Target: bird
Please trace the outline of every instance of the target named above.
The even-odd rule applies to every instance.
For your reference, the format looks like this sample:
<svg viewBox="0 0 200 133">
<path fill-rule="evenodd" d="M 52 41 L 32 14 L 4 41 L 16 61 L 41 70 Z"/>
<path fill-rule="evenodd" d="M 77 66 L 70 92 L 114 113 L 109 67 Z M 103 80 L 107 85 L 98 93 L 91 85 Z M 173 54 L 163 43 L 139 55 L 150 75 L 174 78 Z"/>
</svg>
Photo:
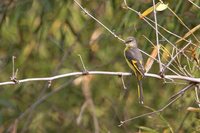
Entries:
<svg viewBox="0 0 200 133">
<path fill-rule="evenodd" d="M 124 56 L 128 65 L 133 71 L 135 75 L 137 80 L 138 94 L 139 102 L 140 104 L 144 104 L 143 90 L 142 83 L 142 79 L 144 78 L 145 74 L 145 69 L 143 63 L 143 58 L 141 53 L 137 45 L 137 42 L 135 38 L 133 37 L 129 37 L 125 40 L 125 44 L 126 46 L 124 50 Z"/>
</svg>

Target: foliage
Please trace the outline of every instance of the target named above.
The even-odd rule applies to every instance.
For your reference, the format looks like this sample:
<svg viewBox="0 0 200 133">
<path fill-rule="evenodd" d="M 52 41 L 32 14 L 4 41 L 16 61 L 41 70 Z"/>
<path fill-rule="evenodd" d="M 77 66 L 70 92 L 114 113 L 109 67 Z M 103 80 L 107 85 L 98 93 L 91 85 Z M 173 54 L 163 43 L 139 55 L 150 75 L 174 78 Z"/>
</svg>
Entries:
<svg viewBox="0 0 200 133">
<path fill-rule="evenodd" d="M 124 124 L 123 126 L 119 127 L 120 121 L 142 114 L 152 111 L 152 109 L 146 107 L 138 104 L 137 91 L 137 86 L 135 77 L 124 77 L 125 86 L 129 89 L 125 90 L 120 77 L 104 75 L 94 75 L 90 76 L 64 78 L 52 81 L 50 88 L 47 82 L 42 81 L 22 83 L 14 85 L 10 85 L 0 86 L 0 132 L 13 131 L 16 127 L 18 132 L 40 133 L 69 132 L 83 132 L 88 133 L 97 131 L 98 127 L 101 132 L 135 132 L 140 130 L 146 132 L 194 132 L 200 131 L 200 121 L 198 112 L 191 112 L 187 111 L 188 106 L 198 107 L 195 103 L 195 95 L 193 90 L 188 91 L 185 95 L 161 113 L 139 118 Z M 87 70 L 104 71 L 121 71 L 128 72 L 130 71 L 123 57 L 124 44 L 108 32 L 100 25 L 80 9 L 74 1 L 64 0 L 5 0 L 0 3 L 0 73 L 1 71 L 0 82 L 9 81 L 12 74 L 13 65 L 12 60 L 12 56 L 16 56 L 15 63 L 15 69 L 18 68 L 17 79 L 22 79 L 34 77 L 47 77 L 65 73 L 84 70 L 79 56 L 80 54 Z M 153 47 L 145 37 L 156 45 L 156 37 L 155 30 L 151 27 L 135 13 L 125 8 L 122 0 L 104 0 L 94 1 L 88 0 L 79 2 L 84 8 L 116 34 L 123 38 L 130 36 L 136 37 L 138 41 L 140 49 L 150 54 L 153 50 Z M 170 97 L 185 86 L 177 83 L 169 84 L 163 80 L 147 77 L 143 81 L 144 94 L 145 98 L 145 105 L 156 110 L 166 105 Z M 200 24 L 200 11 L 195 5 L 187 1 L 175 0 L 168 5 L 177 16 L 191 29 Z M 171 11 L 167 9 L 161 12 L 157 12 L 158 24 L 177 35 L 184 37 L 188 30 Z M 126 1 L 130 7 L 140 12 L 142 12 L 152 6 L 152 1 L 147 0 Z M 187 54 L 193 61 L 190 65 L 197 65 L 199 52 L 199 47 L 191 47 L 187 49 Z M 42 96 L 47 95 L 57 89 L 64 84 L 64 87 L 44 100 L 33 109 L 24 115 L 25 110 L 31 106 Z M 175 45 L 179 48 L 181 48 L 188 43 L 182 41 L 176 45 L 178 38 L 168 33 L 160 28 L 160 32 Z M 166 50 L 162 51 L 162 61 L 164 64 L 168 55 L 164 52 L 172 50 L 172 46 L 159 35 L 160 42 Z M 199 38 L 200 33 L 198 29 L 186 37 L 199 46 L 199 42 L 195 38 Z M 149 72 L 159 74 L 159 69 L 158 64 L 155 62 Z M 199 70 L 193 68 L 190 72 L 195 78 L 200 76 Z M 188 68 L 187 60 L 181 57 L 180 61 Z M 153 12 L 146 16 L 154 20 Z M 149 56 L 143 55 L 145 63 Z M 192 0 L 198 5 L 200 4 L 199 0 Z"/>
</svg>

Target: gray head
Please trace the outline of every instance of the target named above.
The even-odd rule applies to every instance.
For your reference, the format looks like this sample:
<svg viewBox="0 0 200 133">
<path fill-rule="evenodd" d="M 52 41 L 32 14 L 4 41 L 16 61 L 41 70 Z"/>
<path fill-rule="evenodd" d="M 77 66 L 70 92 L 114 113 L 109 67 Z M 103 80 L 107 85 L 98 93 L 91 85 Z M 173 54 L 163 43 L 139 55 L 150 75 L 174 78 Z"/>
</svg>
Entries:
<svg viewBox="0 0 200 133">
<path fill-rule="evenodd" d="M 128 37 L 125 41 L 126 46 L 131 47 L 137 47 L 137 43 L 135 38 L 133 37 Z"/>
</svg>

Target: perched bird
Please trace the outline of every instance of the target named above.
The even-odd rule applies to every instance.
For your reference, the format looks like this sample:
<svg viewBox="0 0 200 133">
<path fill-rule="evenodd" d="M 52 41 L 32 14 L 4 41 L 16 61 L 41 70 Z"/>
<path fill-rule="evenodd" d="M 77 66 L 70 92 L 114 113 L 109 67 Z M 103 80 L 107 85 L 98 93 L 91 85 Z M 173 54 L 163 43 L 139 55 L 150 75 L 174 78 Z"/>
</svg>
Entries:
<svg viewBox="0 0 200 133">
<path fill-rule="evenodd" d="M 143 91 L 142 84 L 141 80 L 143 79 L 145 71 L 145 69 L 143 65 L 143 58 L 141 53 L 137 46 L 137 43 L 135 38 L 133 37 L 128 37 L 126 41 L 125 40 L 126 48 L 124 50 L 124 54 L 126 61 L 129 66 L 133 71 L 136 77 L 138 84 L 137 83 L 138 89 L 138 93 L 139 103 L 143 104 L 144 103 L 143 98 Z"/>
</svg>

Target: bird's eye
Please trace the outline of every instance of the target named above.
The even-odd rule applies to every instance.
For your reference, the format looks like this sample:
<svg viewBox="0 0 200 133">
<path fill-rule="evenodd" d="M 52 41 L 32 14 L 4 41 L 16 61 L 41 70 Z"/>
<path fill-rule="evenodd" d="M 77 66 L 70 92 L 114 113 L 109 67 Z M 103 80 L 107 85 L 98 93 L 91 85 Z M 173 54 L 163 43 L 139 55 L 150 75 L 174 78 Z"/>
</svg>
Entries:
<svg viewBox="0 0 200 133">
<path fill-rule="evenodd" d="M 134 40 L 130 39 L 128 40 L 124 43 L 129 43 Z"/>
</svg>

